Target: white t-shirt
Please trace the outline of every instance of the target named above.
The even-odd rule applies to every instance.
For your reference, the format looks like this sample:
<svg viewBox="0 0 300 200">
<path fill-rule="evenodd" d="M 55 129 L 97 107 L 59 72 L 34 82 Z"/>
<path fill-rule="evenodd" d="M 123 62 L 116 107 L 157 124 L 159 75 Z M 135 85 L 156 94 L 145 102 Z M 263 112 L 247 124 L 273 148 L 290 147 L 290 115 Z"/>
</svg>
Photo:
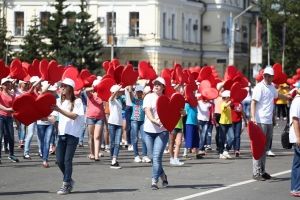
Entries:
<svg viewBox="0 0 300 200">
<path fill-rule="evenodd" d="M 209 110 L 211 106 L 211 103 L 202 101 L 201 99 L 200 101 L 198 101 L 197 109 L 198 111 L 197 115 L 197 119 L 203 121 L 209 121 L 210 115 L 210 110 Z"/>
<path fill-rule="evenodd" d="M 38 120 L 37 123 L 37 125 L 50 125 L 52 124 L 48 121 Z M 54 113 L 56 112 L 54 110 L 49 116 L 53 115 L 52 116 L 58 115 Z"/>
<path fill-rule="evenodd" d="M 125 90 L 125 100 L 126 106 L 133 106 L 131 99 L 131 97 L 129 92 L 126 88 Z"/>
<path fill-rule="evenodd" d="M 297 95 L 293 100 L 291 104 L 290 111 L 290 122 L 291 124 L 293 120 L 293 117 L 297 117 L 299 120 L 300 123 L 300 95 Z M 293 124 L 292 125 L 289 130 L 289 137 L 290 143 L 296 143 L 296 137 Z"/>
<path fill-rule="evenodd" d="M 111 124 L 121 126 L 122 126 L 123 119 L 122 118 L 122 104 L 119 100 L 115 99 L 111 101 L 109 101 L 110 116 L 109 114 L 108 123 Z"/>
<path fill-rule="evenodd" d="M 269 85 L 266 84 L 263 80 L 255 86 L 252 96 L 252 100 L 254 100 L 258 103 L 256 103 L 255 117 L 257 123 L 269 124 L 273 123 L 272 119 L 273 115 L 274 103 L 274 99 L 278 97 L 278 93 L 276 89 L 273 84 Z"/>
<path fill-rule="evenodd" d="M 157 105 L 156 107 L 157 99 L 160 97 L 155 93 L 150 93 L 146 95 L 143 102 L 143 108 L 145 111 L 145 108 L 150 108 L 152 114 L 155 119 L 159 118 L 157 112 Z M 147 115 L 145 115 L 144 127 L 144 131 L 150 133 L 160 133 L 167 130 L 163 127 L 160 127 L 154 124 L 148 119 Z M 170 113 L 171 115 L 171 110 Z"/>
<path fill-rule="evenodd" d="M 84 112 L 82 100 L 78 97 L 74 102 L 74 107 L 72 111 L 72 113 L 74 113 L 78 115 L 76 119 L 74 120 L 71 119 L 67 117 L 60 113 L 57 113 L 59 122 L 58 125 L 58 135 L 64 135 L 66 134 L 74 136 L 79 138 L 82 132 L 82 126 L 84 126 Z M 71 103 L 69 100 L 65 100 L 65 101 L 61 103 L 61 98 L 57 99 L 57 106 L 61 108 L 63 110 L 70 112 L 71 107 Z"/>
</svg>

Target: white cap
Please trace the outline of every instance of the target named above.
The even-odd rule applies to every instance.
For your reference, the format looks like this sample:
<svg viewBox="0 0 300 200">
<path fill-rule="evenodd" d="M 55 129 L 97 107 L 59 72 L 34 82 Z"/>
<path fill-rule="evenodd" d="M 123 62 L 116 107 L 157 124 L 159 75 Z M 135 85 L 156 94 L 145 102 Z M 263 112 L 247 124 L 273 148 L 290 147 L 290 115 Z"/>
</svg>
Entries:
<svg viewBox="0 0 300 200">
<path fill-rule="evenodd" d="M 263 74 L 268 74 L 273 76 L 274 75 L 274 71 L 272 67 L 266 67 L 264 70 Z"/>
<path fill-rule="evenodd" d="M 6 82 L 12 82 L 13 80 L 9 78 L 2 78 L 1 80 L 1 84 L 4 84 Z"/>
<path fill-rule="evenodd" d="M 74 90 L 75 87 L 75 83 L 72 79 L 68 78 L 65 78 L 62 82 L 63 84 L 71 86 Z"/>
<path fill-rule="evenodd" d="M 31 82 L 29 83 L 34 83 L 39 81 L 41 79 L 37 76 L 32 76 L 29 81 Z"/>
<path fill-rule="evenodd" d="M 122 89 L 120 85 L 114 85 L 110 88 L 110 92 L 113 93 L 114 93 L 119 90 L 120 91 L 124 91 L 124 89 Z"/>
<path fill-rule="evenodd" d="M 93 87 L 97 86 L 101 81 L 101 79 L 95 79 L 92 84 Z"/>
<path fill-rule="evenodd" d="M 58 87 L 56 82 L 54 85 L 49 85 L 51 86 L 47 89 L 50 91 L 56 91 Z"/>
<path fill-rule="evenodd" d="M 136 85 L 135 90 L 135 92 L 141 91 L 142 93 L 144 91 L 144 87 L 141 85 Z"/>
<path fill-rule="evenodd" d="M 222 92 L 221 95 L 223 97 L 230 97 L 230 90 L 226 90 Z"/>
<path fill-rule="evenodd" d="M 166 85 L 164 78 L 160 77 L 157 77 L 156 79 L 152 81 L 153 85 L 155 82 L 160 82 L 161 84 Z"/>
<path fill-rule="evenodd" d="M 220 82 L 216 84 L 216 89 L 218 90 L 222 90 L 220 89 L 224 86 L 224 82 Z"/>
</svg>

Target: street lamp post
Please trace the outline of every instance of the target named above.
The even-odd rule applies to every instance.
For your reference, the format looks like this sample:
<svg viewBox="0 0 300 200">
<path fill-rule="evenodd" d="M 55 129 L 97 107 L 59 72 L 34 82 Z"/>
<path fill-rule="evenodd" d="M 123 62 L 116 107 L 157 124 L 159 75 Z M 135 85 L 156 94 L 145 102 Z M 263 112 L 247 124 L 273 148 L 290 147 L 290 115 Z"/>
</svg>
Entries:
<svg viewBox="0 0 300 200">
<path fill-rule="evenodd" d="M 234 65 L 234 59 L 235 43 L 235 23 L 238 18 L 244 14 L 249 10 L 255 6 L 253 5 L 251 5 L 248 7 L 243 11 L 239 14 L 233 18 L 231 28 L 231 36 L 230 40 L 229 55 L 229 60 L 228 65 Z"/>
</svg>

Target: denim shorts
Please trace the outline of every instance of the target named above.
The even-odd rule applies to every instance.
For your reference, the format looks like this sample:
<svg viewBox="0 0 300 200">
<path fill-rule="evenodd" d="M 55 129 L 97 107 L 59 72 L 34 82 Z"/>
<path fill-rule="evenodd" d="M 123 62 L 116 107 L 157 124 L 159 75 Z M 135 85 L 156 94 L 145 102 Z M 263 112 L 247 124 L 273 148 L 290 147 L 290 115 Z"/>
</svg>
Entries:
<svg viewBox="0 0 300 200">
<path fill-rule="evenodd" d="M 86 124 L 89 125 L 102 125 L 103 123 L 103 119 L 88 118 L 86 118 Z"/>
</svg>

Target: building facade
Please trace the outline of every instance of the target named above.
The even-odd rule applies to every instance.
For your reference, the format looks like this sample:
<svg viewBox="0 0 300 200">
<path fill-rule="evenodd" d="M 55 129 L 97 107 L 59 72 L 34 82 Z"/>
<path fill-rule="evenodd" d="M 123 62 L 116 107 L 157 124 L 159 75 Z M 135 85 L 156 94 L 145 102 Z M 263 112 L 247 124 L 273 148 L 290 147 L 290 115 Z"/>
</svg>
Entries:
<svg viewBox="0 0 300 200">
<path fill-rule="evenodd" d="M 230 16 L 235 16 L 244 10 L 249 4 L 249 0 L 141 0 L 137 1 L 131 0 L 88 0 L 88 11 L 91 15 L 91 20 L 96 22 L 97 29 L 102 38 L 104 46 L 103 60 L 108 60 L 112 57 L 116 57 L 120 59 L 122 63 L 131 62 L 136 65 L 141 60 L 149 60 L 154 67 L 159 71 L 165 67 L 171 67 L 175 62 L 181 64 L 186 67 L 200 65 L 215 65 L 221 72 L 228 63 L 228 45 L 230 33 Z M 4 12 L 6 15 L 9 33 L 15 38 L 11 46 L 17 51 L 34 15 L 38 16 L 42 25 L 50 17 L 50 13 L 55 11 L 53 6 L 54 0 L 4 0 Z M 236 26 L 237 27 L 235 41 L 236 52 L 235 57 L 236 65 L 242 68 L 248 67 L 249 59 L 249 42 L 251 39 L 251 24 L 252 16 L 249 14 L 245 14 L 238 19 Z M 80 0 L 68 0 L 65 12 L 79 12 L 79 8 Z M 65 23 L 69 23 L 67 19 Z"/>
</svg>

